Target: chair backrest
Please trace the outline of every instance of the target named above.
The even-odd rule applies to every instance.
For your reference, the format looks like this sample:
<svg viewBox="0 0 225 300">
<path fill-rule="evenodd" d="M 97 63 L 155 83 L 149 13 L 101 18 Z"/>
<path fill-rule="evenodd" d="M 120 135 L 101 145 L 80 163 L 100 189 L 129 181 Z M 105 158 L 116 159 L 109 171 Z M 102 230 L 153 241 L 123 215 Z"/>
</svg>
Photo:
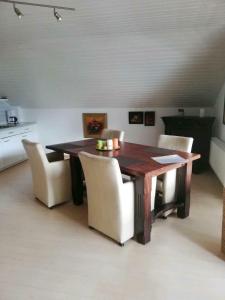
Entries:
<svg viewBox="0 0 225 300">
<path fill-rule="evenodd" d="M 119 211 L 120 207 L 119 203 L 121 198 L 122 192 L 122 188 L 123 184 L 122 177 L 118 162 L 115 158 L 111 158 L 98 156 L 84 152 L 80 152 L 79 156 L 82 166 L 84 172 L 85 180 L 87 188 L 88 204 L 88 210 L 90 210 L 92 215 L 94 211 L 97 211 L 104 219 L 104 212 L 106 208 L 115 212 L 115 210 Z"/>
<path fill-rule="evenodd" d="M 163 148 L 174 150 L 187 152 L 190 153 L 192 148 L 193 140 L 193 138 L 192 137 L 188 137 L 169 135 L 160 135 L 158 142 L 158 147 Z"/>
<path fill-rule="evenodd" d="M 109 139 L 118 138 L 119 141 L 123 141 L 124 139 L 125 132 L 124 131 L 109 129 L 103 129 L 102 133 L 101 134 L 101 138 L 105 139 Z"/>
<path fill-rule="evenodd" d="M 47 190 L 47 174 L 49 162 L 48 161 L 44 150 L 41 144 L 29 141 L 30 140 L 23 139 L 22 142 L 28 157 L 30 164 L 32 173 L 33 183 L 34 193 L 36 197 L 41 197 L 40 193 L 46 194 Z"/>
</svg>

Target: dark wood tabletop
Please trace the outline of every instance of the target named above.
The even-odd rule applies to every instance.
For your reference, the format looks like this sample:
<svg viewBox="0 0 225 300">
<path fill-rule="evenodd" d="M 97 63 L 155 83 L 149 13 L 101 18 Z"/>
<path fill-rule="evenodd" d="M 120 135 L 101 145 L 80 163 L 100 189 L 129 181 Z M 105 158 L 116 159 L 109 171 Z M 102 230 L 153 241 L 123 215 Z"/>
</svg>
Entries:
<svg viewBox="0 0 225 300">
<path fill-rule="evenodd" d="M 188 153 L 179 151 L 171 150 L 155 147 L 145 145 L 137 144 L 126 142 L 120 142 L 120 150 L 106 151 L 102 151 L 96 150 L 96 139 L 89 139 L 85 140 L 77 141 L 65 143 L 46 146 L 46 148 L 59 152 L 66 153 L 77 157 L 79 152 L 82 151 L 101 156 L 112 157 L 117 158 L 121 169 L 121 172 L 126 174 L 137 176 L 142 176 L 149 173 L 153 176 L 157 176 L 170 170 L 176 168 L 180 168 L 183 164 L 180 163 L 176 164 L 162 164 L 158 163 L 150 158 L 153 157 L 168 155 L 177 154 L 183 158 L 187 161 L 192 161 L 201 158 L 199 154 Z"/>
</svg>

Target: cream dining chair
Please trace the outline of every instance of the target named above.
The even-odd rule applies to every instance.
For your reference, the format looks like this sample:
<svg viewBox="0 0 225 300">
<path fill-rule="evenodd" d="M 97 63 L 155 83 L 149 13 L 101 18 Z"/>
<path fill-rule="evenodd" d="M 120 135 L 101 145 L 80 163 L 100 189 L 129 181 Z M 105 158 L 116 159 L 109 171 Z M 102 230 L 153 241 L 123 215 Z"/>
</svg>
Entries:
<svg viewBox="0 0 225 300">
<path fill-rule="evenodd" d="M 134 183 L 131 181 L 123 183 L 122 177 L 118 162 L 115 158 L 102 157 L 80 151 L 79 156 L 84 173 L 87 189 L 88 215 L 88 226 L 97 230 L 108 236 L 122 245 L 134 235 Z"/>
<path fill-rule="evenodd" d="M 32 173 L 33 185 L 33 190 L 35 197 L 45 204 L 49 208 L 61 203 L 68 201 L 72 199 L 71 188 L 70 166 L 68 160 L 61 160 L 50 162 L 49 161 L 55 160 L 59 159 L 55 153 L 50 153 L 46 155 L 43 148 L 41 144 L 32 142 L 24 139 L 22 142 L 27 154 L 30 164 Z"/>
<path fill-rule="evenodd" d="M 118 138 L 119 141 L 123 141 L 124 139 L 125 133 L 124 131 L 109 129 L 103 129 L 101 136 L 101 138 L 106 139 Z M 153 177 L 152 179 L 152 183 L 151 200 L 151 211 L 155 210 L 154 209 L 155 200 L 156 186 L 156 177 Z M 131 177 L 127 175 L 123 174 L 123 180 L 126 181 L 130 181 L 131 179 Z"/>
<path fill-rule="evenodd" d="M 109 139 L 118 138 L 119 141 L 123 141 L 124 139 L 125 132 L 124 131 L 109 129 L 103 129 L 102 133 L 101 134 L 101 138 L 105 139 Z"/>
<path fill-rule="evenodd" d="M 176 195 L 176 169 L 173 169 L 157 177 L 157 182 L 156 193 L 159 194 L 162 200 L 162 204 L 167 204 L 172 202 L 175 201 Z M 181 151 L 190 153 L 192 148 L 193 140 L 193 138 L 189 137 L 176 136 L 170 135 L 160 135 L 158 142 L 158 147 L 168 149 Z M 168 216 L 173 210 L 169 210 L 163 214 L 164 217 Z"/>
</svg>

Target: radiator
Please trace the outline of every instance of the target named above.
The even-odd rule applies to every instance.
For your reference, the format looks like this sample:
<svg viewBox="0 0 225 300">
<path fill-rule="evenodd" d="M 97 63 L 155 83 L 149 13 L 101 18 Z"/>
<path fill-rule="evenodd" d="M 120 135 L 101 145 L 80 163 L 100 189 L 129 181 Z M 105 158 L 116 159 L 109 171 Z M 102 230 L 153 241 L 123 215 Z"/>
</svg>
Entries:
<svg viewBox="0 0 225 300">
<path fill-rule="evenodd" d="M 211 139 L 210 152 L 210 165 L 213 170 L 225 188 L 225 142 L 215 137 Z"/>
</svg>

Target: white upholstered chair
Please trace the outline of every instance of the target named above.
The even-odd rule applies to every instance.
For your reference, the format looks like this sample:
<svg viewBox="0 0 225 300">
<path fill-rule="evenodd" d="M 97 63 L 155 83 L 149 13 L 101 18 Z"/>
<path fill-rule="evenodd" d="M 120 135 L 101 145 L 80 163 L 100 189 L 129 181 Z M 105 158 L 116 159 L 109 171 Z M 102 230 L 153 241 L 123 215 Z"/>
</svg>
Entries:
<svg viewBox="0 0 225 300">
<path fill-rule="evenodd" d="M 103 129 L 102 133 L 101 134 L 101 138 L 105 139 L 109 139 L 118 138 L 119 141 L 123 141 L 124 139 L 125 132 L 124 131 L 109 129 Z"/>
<path fill-rule="evenodd" d="M 165 204 L 169 203 L 174 201 L 176 196 L 176 169 L 167 172 L 157 177 L 157 188 L 156 186 L 157 193 L 159 193 L 162 198 L 162 203 Z M 158 142 L 158 147 L 163 148 L 181 151 L 190 153 L 192 148 L 193 140 L 193 138 L 189 137 L 176 136 L 170 135 L 160 135 Z M 166 216 L 172 212 L 172 210 L 170 210 L 166 212 L 162 215 Z"/>
<path fill-rule="evenodd" d="M 84 152 L 80 152 L 79 155 L 84 173 L 87 189 L 88 213 L 88 225 L 115 240 L 122 245 L 134 235 L 134 183 L 131 181 L 123 183 L 122 177 L 118 162 L 115 158 L 101 157 Z"/>
<path fill-rule="evenodd" d="M 23 145 L 26 151 L 30 164 L 32 173 L 33 185 L 33 190 L 35 197 L 45 204 L 49 208 L 55 205 L 68 201 L 72 199 L 71 190 L 71 182 L 69 161 L 65 160 L 49 162 L 42 146 L 38 143 L 31 142 L 27 140 L 22 140 Z M 57 159 L 57 157 L 53 157 L 56 153 L 49 153 L 49 158 Z"/>
</svg>

